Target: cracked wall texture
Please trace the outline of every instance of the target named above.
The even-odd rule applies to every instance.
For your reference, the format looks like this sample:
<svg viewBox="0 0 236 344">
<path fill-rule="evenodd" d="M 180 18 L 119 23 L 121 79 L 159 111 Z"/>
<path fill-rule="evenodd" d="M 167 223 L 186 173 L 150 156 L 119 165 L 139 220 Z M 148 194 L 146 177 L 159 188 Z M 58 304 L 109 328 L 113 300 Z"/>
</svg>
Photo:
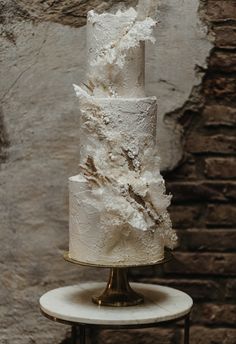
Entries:
<svg viewBox="0 0 236 344">
<path fill-rule="evenodd" d="M 72 82 L 80 83 L 84 79 L 85 51 L 85 14 L 87 10 L 98 6 L 100 10 L 109 8 L 117 1 L 52 1 L 0 0 L 1 60 L 0 164 L 1 269 L 2 283 L 0 307 L 0 342 L 4 344 L 55 343 L 63 342 L 68 331 L 66 327 L 49 322 L 40 315 L 37 302 L 40 295 L 51 288 L 88 280 L 103 280 L 108 272 L 70 266 L 61 257 L 68 244 L 68 199 L 67 178 L 77 172 L 78 156 L 78 107 L 72 88 Z M 235 266 L 231 247 L 234 210 L 230 202 L 234 199 L 232 177 L 234 168 L 232 127 L 234 123 L 233 96 L 235 92 L 234 70 L 235 1 L 205 0 L 201 8 L 198 0 L 160 0 L 160 22 L 156 31 L 157 45 L 147 47 L 147 93 L 158 97 L 159 105 L 159 129 L 158 136 L 162 149 L 163 167 L 171 170 L 181 158 L 181 165 L 168 175 L 169 188 L 175 196 L 171 211 L 173 220 L 181 238 L 181 249 L 177 254 L 177 263 L 166 268 L 164 280 L 159 278 L 158 271 L 152 269 L 137 273 L 135 278 L 155 283 L 161 282 L 184 289 L 200 300 L 194 314 L 193 343 L 198 343 L 203 336 L 206 344 L 211 343 L 210 335 L 215 338 L 217 344 L 223 342 L 227 326 L 227 344 L 232 344 L 234 335 L 228 314 L 233 312 L 231 301 L 235 286 L 235 279 L 225 276 L 227 270 L 232 277 L 231 266 Z M 204 18 L 214 29 L 216 36 L 216 47 L 212 50 L 208 68 L 205 63 L 212 46 L 206 36 L 206 28 L 201 19 L 205 12 Z M 168 343 L 176 344 L 182 333 L 178 330 L 161 329 L 158 335 Z M 212 326 L 211 313 L 216 314 L 216 323 L 221 323 L 219 332 L 214 326 L 210 332 L 205 326 Z M 109 342 L 109 332 L 98 336 L 99 342 Z M 141 343 L 148 337 L 147 332 L 136 333 Z M 211 276 L 212 271 L 221 271 L 218 282 Z M 186 145 L 180 148 L 181 131 Z M 152 342 L 158 333 L 148 332 Z M 127 334 L 127 341 L 132 340 L 132 334 Z"/>
<path fill-rule="evenodd" d="M 112 0 L 105 1 L 97 0 L 48 0 L 34 0 L 30 1 L 26 0 L 0 0 L 0 8 L 2 13 L 1 17 L 3 22 L 10 22 L 15 21 L 15 19 L 33 20 L 34 22 L 49 21 L 71 26 L 76 27 L 80 27 L 86 24 L 87 11 L 94 9 L 98 12 L 103 12 L 120 3 L 124 3 L 122 1 Z M 124 2 L 128 5 L 136 5 L 138 0 L 127 0 Z"/>
</svg>

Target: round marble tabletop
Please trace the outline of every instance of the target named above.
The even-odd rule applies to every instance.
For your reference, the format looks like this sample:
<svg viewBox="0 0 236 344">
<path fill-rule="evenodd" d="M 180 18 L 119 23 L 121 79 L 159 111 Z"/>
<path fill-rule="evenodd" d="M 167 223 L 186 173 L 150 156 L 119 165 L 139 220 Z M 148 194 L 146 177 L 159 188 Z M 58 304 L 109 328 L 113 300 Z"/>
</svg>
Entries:
<svg viewBox="0 0 236 344">
<path fill-rule="evenodd" d="M 131 283 L 132 288 L 143 295 L 145 299 L 144 303 L 140 305 L 128 307 L 115 307 L 99 306 L 91 302 L 91 296 L 98 295 L 105 289 L 106 283 L 85 283 L 73 286 L 64 287 L 52 290 L 43 295 L 40 299 L 40 307 L 44 314 L 58 321 L 63 321 L 71 323 L 114 326 L 135 325 L 145 325 L 168 321 L 180 318 L 190 313 L 193 302 L 190 296 L 183 292 L 172 288 L 151 284 Z"/>
</svg>

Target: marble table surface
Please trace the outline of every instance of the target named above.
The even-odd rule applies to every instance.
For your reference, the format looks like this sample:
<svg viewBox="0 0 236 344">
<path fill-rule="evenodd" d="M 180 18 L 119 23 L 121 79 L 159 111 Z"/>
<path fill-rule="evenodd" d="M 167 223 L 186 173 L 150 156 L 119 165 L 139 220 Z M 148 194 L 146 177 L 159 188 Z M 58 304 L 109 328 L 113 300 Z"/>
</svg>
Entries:
<svg viewBox="0 0 236 344">
<path fill-rule="evenodd" d="M 132 288 L 136 291 L 144 295 L 145 300 L 143 304 L 129 307 L 115 307 L 99 306 L 91 302 L 91 296 L 100 295 L 105 288 L 106 284 L 90 282 L 72 286 L 64 287 L 52 290 L 43 295 L 40 299 L 40 309 L 49 316 L 59 320 L 77 323 L 100 325 L 142 325 L 158 323 L 164 321 L 173 320 L 181 317 L 189 313 L 193 304 L 191 297 L 184 292 L 168 287 L 150 284 L 131 283 Z"/>
</svg>

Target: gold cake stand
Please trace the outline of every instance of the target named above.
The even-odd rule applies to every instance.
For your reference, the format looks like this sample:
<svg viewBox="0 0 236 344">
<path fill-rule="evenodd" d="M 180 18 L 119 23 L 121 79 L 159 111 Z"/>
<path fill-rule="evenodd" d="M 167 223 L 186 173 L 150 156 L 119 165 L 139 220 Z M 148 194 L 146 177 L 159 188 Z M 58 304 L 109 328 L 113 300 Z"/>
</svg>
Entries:
<svg viewBox="0 0 236 344">
<path fill-rule="evenodd" d="M 172 254 L 170 250 L 166 250 L 163 259 L 159 261 L 146 265 L 148 264 L 143 265 L 141 264 L 125 266 L 125 267 L 110 265 L 106 265 L 92 264 L 78 261 L 74 259 L 70 258 L 68 251 L 64 253 L 64 259 L 69 262 L 78 265 L 94 267 L 101 268 L 110 268 L 110 272 L 109 279 L 107 285 L 105 289 L 100 296 L 92 296 L 92 301 L 96 304 L 103 306 L 121 307 L 134 306 L 140 304 L 144 302 L 144 297 L 140 294 L 135 292 L 131 287 L 129 283 L 128 274 L 129 268 L 141 267 L 164 264 L 168 262 L 172 259 Z"/>
</svg>

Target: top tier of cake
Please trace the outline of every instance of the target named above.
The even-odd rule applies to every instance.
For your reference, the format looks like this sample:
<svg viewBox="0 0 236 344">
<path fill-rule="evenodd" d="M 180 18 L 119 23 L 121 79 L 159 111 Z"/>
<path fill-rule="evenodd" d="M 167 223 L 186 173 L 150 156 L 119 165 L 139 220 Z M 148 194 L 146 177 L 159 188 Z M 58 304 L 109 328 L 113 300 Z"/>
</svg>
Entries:
<svg viewBox="0 0 236 344">
<path fill-rule="evenodd" d="M 133 98 L 145 96 L 144 83 L 144 63 L 145 53 L 144 40 L 153 40 L 152 30 L 155 25 L 155 21 L 151 18 L 144 20 L 139 20 L 137 12 L 133 7 L 123 12 L 119 11 L 115 14 L 109 13 L 98 14 L 93 11 L 88 12 L 87 33 L 87 46 L 88 56 L 87 71 L 89 87 L 93 89 L 93 96 L 98 97 L 120 97 Z"/>
</svg>

